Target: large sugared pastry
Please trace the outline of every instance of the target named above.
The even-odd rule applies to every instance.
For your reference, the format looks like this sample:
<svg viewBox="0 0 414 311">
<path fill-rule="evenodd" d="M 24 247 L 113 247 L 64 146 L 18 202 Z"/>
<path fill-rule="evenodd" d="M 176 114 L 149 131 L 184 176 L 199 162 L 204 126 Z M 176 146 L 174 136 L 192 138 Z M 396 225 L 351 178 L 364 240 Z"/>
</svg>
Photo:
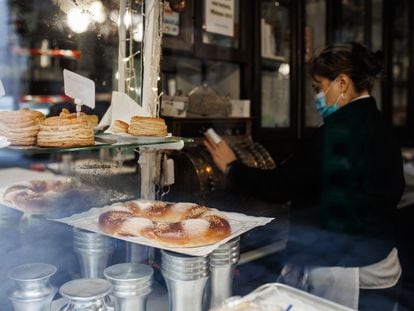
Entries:
<svg viewBox="0 0 414 311">
<path fill-rule="evenodd" d="M 37 140 L 37 145 L 41 147 L 73 147 L 94 145 L 94 137 L 93 128 L 88 124 L 88 119 L 84 114 L 77 117 L 76 113 L 69 113 L 64 110 L 59 116 L 46 118 L 41 125 Z"/>
<path fill-rule="evenodd" d="M 122 236 L 141 236 L 169 247 L 194 247 L 207 245 L 215 243 L 227 237 L 231 234 L 231 226 L 222 213 L 210 208 L 191 203 L 169 203 L 158 201 L 144 201 L 136 200 L 118 204 L 113 206 L 112 210 L 102 213 L 99 218 L 99 226 L 102 231 L 108 234 Z"/>
<path fill-rule="evenodd" d="M 160 118 L 144 117 L 138 116 L 134 116 L 131 118 L 131 122 L 128 129 L 128 133 L 135 136 L 156 136 L 163 137 L 167 135 L 167 127 L 164 119 Z"/>
<path fill-rule="evenodd" d="M 71 193 L 73 194 L 76 190 L 76 186 L 72 181 L 50 180 L 45 181 L 35 180 L 34 181 L 24 182 L 8 187 L 3 195 L 3 200 L 12 204 L 16 208 L 24 212 L 33 213 L 45 213 L 56 209 L 64 204 L 63 198 Z"/>
<path fill-rule="evenodd" d="M 15 111 L 0 111 L 0 135 L 5 136 L 9 142 L 13 145 L 24 146 L 31 146 L 36 145 L 37 135 L 39 131 L 41 122 L 44 118 L 44 115 L 40 112 L 32 110 L 26 109 Z"/>
</svg>

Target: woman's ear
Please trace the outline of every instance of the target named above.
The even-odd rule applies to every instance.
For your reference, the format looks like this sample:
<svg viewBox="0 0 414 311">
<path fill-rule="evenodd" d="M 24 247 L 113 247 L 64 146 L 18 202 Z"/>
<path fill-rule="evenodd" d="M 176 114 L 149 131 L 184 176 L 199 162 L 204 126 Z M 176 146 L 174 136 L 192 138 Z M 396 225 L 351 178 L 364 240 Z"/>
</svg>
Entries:
<svg viewBox="0 0 414 311">
<path fill-rule="evenodd" d="M 340 92 L 344 94 L 346 93 L 351 86 L 352 85 L 352 81 L 350 77 L 346 74 L 341 74 L 338 76 L 338 80 L 340 88 Z"/>
</svg>

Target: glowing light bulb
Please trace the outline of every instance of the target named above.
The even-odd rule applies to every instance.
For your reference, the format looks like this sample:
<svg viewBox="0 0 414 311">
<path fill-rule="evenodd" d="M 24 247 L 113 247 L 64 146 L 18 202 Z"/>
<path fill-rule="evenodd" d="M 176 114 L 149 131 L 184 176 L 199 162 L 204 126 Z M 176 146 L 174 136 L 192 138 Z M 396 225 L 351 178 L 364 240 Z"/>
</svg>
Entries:
<svg viewBox="0 0 414 311">
<path fill-rule="evenodd" d="M 103 23 L 104 22 L 106 17 L 104 7 L 101 1 L 96 1 L 92 3 L 89 9 L 90 12 L 93 20 L 99 23 Z"/>
<path fill-rule="evenodd" d="M 283 64 L 281 64 L 278 71 L 279 71 L 280 74 L 284 76 L 288 76 L 290 72 L 290 68 L 289 64 L 285 63 Z"/>
<path fill-rule="evenodd" d="M 81 33 L 86 31 L 91 21 L 89 16 L 88 15 L 88 14 L 83 13 L 81 9 L 77 8 L 74 8 L 69 11 L 67 15 L 67 23 L 71 30 L 77 33 Z"/>
</svg>

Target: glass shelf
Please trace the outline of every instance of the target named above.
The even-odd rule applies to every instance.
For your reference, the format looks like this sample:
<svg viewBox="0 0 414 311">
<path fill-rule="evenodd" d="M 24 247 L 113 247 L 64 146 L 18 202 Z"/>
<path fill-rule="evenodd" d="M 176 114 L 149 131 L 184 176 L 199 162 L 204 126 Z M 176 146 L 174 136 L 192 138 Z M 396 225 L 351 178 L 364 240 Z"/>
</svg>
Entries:
<svg viewBox="0 0 414 311">
<path fill-rule="evenodd" d="M 195 141 L 191 138 L 175 137 L 176 136 L 168 137 L 122 137 L 109 134 L 101 134 L 99 135 L 95 135 L 95 145 L 75 147 L 55 148 L 49 148 L 32 146 L 28 147 L 22 146 L 10 146 L 3 149 L 4 151 L 19 152 L 27 155 L 42 154 L 50 154 L 70 152 L 92 150 L 102 149 L 104 148 L 108 149 L 117 148 L 128 148 L 147 147 L 166 144 L 176 143 L 182 141 L 185 143 L 189 143 Z"/>
</svg>

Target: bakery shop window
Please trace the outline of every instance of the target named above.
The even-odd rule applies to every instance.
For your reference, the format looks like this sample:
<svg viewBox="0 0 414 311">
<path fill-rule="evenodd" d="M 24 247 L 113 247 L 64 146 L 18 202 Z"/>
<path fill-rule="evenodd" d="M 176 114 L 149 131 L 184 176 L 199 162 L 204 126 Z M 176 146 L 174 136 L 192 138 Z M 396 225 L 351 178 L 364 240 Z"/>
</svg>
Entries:
<svg viewBox="0 0 414 311">
<path fill-rule="evenodd" d="M 71 99 L 64 95 L 62 69 L 68 69 L 95 81 L 96 97 L 96 113 L 101 117 L 109 105 L 112 90 L 118 90 L 118 79 L 119 1 L 54 0 L 36 1 L 0 1 L 0 76 L 7 96 L 0 97 L 0 110 L 14 110 L 26 107 L 39 110 L 46 114 L 58 114 L 62 108 L 74 109 Z M 126 53 L 124 59 L 127 77 L 126 90 L 132 98 L 139 101 L 141 90 L 141 47 L 143 32 L 142 2 L 127 0 L 125 19 Z"/>
</svg>

